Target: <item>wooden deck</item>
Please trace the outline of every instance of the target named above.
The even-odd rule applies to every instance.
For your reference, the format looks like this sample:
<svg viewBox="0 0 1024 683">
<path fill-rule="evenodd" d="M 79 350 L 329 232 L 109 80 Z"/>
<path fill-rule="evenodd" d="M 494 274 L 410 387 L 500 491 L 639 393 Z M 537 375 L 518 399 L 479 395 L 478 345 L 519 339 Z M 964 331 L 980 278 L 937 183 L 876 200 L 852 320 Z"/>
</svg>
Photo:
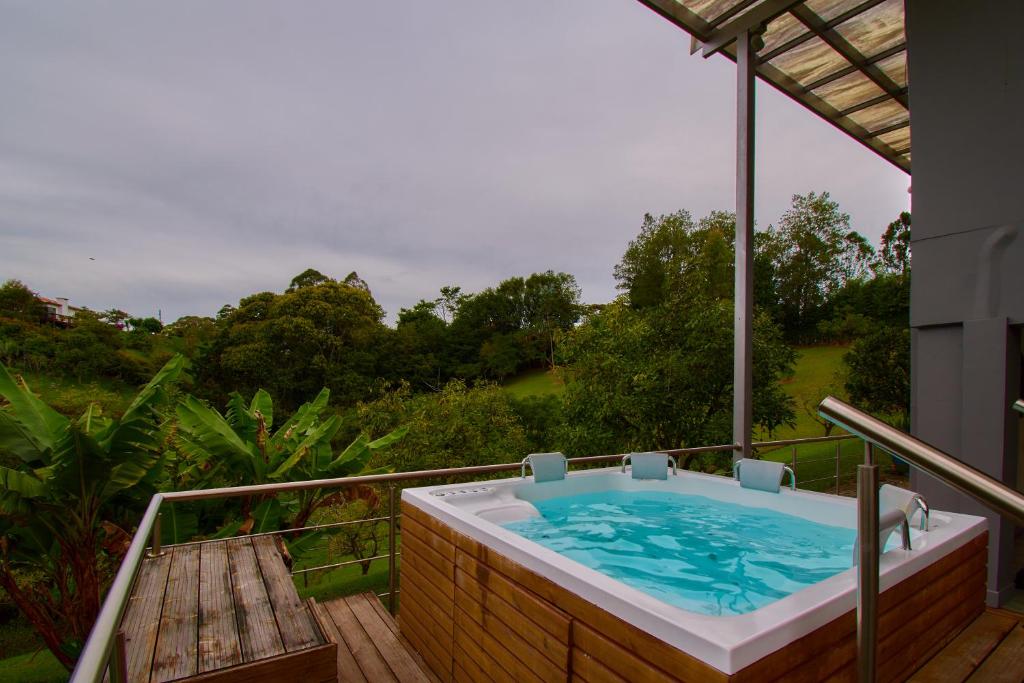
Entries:
<svg viewBox="0 0 1024 683">
<path fill-rule="evenodd" d="M 125 635 L 128 680 L 133 683 L 155 683 L 183 679 L 210 681 L 250 680 L 257 677 L 267 680 L 291 680 L 313 683 L 335 680 L 336 647 L 328 641 L 317 624 L 309 605 L 299 599 L 289 572 L 272 537 L 239 537 L 225 541 L 169 547 L 161 557 L 145 559 L 135 584 L 121 627 Z"/>
<path fill-rule="evenodd" d="M 430 671 L 413 647 L 401 634 L 397 623 L 372 592 L 314 605 L 315 613 L 327 637 L 338 644 L 337 659 L 338 682 L 343 683 L 439 683 L 437 679 Z"/>
<path fill-rule="evenodd" d="M 1002 610 L 989 609 L 983 613 L 940 650 L 908 680 L 914 683 L 960 683 L 967 680 L 973 683 L 1024 683 L 1024 614 Z"/>
</svg>

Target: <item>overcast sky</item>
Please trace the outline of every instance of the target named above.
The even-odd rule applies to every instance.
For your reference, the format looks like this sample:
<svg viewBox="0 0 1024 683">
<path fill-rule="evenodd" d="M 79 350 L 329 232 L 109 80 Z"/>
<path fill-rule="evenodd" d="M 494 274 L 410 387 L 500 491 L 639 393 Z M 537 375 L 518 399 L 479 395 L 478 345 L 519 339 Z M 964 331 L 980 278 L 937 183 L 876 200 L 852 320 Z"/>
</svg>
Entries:
<svg viewBox="0 0 1024 683">
<path fill-rule="evenodd" d="M 98 309 L 117 307 L 138 315 L 209 315 L 253 291 L 282 291 L 294 275 L 310 266 L 339 279 L 355 269 L 393 320 L 397 311 L 451 283 L 473 292 L 510 276 L 551 269 L 574 273 L 589 303 L 614 297 L 612 270 L 645 214 L 687 209 L 697 216 L 734 206 L 735 66 L 725 58 L 689 56 L 689 36 L 633 0 L 559 0 L 395 2 L 309 1 L 44 2 L 2 0 L 0 9 L 0 280 L 15 277 L 42 293 Z M 909 205 L 909 177 L 767 86 L 758 86 L 757 219 L 761 227 L 778 220 L 794 193 L 828 190 L 852 217 L 853 225 L 876 243 L 885 225 Z"/>
</svg>

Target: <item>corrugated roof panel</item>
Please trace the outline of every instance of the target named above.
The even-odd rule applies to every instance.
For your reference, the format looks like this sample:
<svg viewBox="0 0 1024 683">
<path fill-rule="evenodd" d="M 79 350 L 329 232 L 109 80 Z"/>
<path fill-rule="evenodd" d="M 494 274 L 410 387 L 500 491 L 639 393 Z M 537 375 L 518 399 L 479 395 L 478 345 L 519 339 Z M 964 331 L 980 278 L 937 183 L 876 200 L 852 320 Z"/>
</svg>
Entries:
<svg viewBox="0 0 1024 683">
<path fill-rule="evenodd" d="M 909 173 L 909 152 L 910 134 L 909 126 L 878 135 L 871 134 L 907 121 L 906 90 L 908 86 L 905 49 L 904 0 L 806 0 L 792 3 L 758 0 L 639 0 L 702 41 L 724 46 L 719 53 L 736 60 L 735 36 L 738 30 L 755 30 L 758 23 L 774 13 L 764 35 L 765 47 L 758 51 L 763 60 L 754 67 L 759 78 L 772 84 Z M 828 80 L 810 91 L 807 87 Z M 844 116 L 840 113 L 863 107 Z"/>
<path fill-rule="evenodd" d="M 847 117 L 870 132 L 904 121 L 907 117 L 907 110 L 899 103 L 891 99 L 851 114 Z"/>
<path fill-rule="evenodd" d="M 812 92 L 837 110 L 843 111 L 853 106 L 885 94 L 883 90 L 862 73 L 857 71 L 818 88 Z"/>
<path fill-rule="evenodd" d="M 873 7 L 838 25 L 835 30 L 864 56 L 869 57 L 905 41 L 903 5 L 903 0 L 886 0 L 880 4 Z"/>
<path fill-rule="evenodd" d="M 790 14 L 786 13 L 781 16 L 770 23 L 763 37 L 765 46 L 760 52 L 767 53 L 771 51 L 796 37 L 807 33 L 806 27 L 794 17 Z"/>
<path fill-rule="evenodd" d="M 822 19 L 827 22 L 851 8 L 851 2 L 848 0 L 808 0 L 803 4 Z"/>
<path fill-rule="evenodd" d="M 882 71 L 894 82 L 901 87 L 907 87 L 907 53 L 904 51 L 897 54 L 877 62 L 876 66 Z"/>
<path fill-rule="evenodd" d="M 819 38 L 815 37 L 771 60 L 771 64 L 805 87 L 826 75 L 833 73 L 847 65 L 846 60 L 831 47 Z"/>
<path fill-rule="evenodd" d="M 910 146 L 910 128 L 909 126 L 876 136 L 879 141 L 884 143 L 896 150 L 901 150 Z"/>
</svg>

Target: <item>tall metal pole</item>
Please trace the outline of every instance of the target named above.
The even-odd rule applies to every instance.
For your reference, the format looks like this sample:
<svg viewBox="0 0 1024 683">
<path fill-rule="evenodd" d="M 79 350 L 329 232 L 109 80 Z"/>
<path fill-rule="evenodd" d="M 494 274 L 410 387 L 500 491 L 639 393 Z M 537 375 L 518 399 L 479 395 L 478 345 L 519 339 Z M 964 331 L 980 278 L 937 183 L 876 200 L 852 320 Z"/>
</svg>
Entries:
<svg viewBox="0 0 1024 683">
<path fill-rule="evenodd" d="M 857 642 L 859 683 L 873 683 L 876 679 L 876 657 L 877 641 L 880 544 L 879 533 L 879 470 L 874 461 L 872 444 L 865 442 L 865 464 L 858 466 L 858 536 L 859 542 L 857 612 Z"/>
<path fill-rule="evenodd" d="M 388 534 L 389 542 L 388 565 L 388 608 L 390 613 L 394 615 L 396 611 L 396 592 L 397 586 L 396 565 L 396 516 L 397 512 L 396 501 L 396 489 L 393 483 L 389 485 L 389 530 Z"/>
<path fill-rule="evenodd" d="M 738 447 L 733 460 L 752 456 L 752 357 L 754 185 L 755 113 L 755 52 L 751 46 L 751 33 L 745 30 L 737 38 L 737 149 L 734 314 L 734 376 L 733 441 Z"/>
</svg>

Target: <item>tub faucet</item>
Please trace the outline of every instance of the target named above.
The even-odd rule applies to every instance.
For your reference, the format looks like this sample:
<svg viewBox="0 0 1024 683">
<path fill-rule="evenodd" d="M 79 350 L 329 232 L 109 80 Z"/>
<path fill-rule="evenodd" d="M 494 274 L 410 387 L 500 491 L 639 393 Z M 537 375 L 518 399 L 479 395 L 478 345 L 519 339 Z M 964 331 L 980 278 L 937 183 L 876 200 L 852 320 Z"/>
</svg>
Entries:
<svg viewBox="0 0 1024 683">
<path fill-rule="evenodd" d="M 919 494 L 915 494 L 912 499 L 913 503 L 921 513 L 921 518 L 919 528 L 922 531 L 928 531 L 930 522 L 930 508 L 925 498 Z"/>
</svg>

